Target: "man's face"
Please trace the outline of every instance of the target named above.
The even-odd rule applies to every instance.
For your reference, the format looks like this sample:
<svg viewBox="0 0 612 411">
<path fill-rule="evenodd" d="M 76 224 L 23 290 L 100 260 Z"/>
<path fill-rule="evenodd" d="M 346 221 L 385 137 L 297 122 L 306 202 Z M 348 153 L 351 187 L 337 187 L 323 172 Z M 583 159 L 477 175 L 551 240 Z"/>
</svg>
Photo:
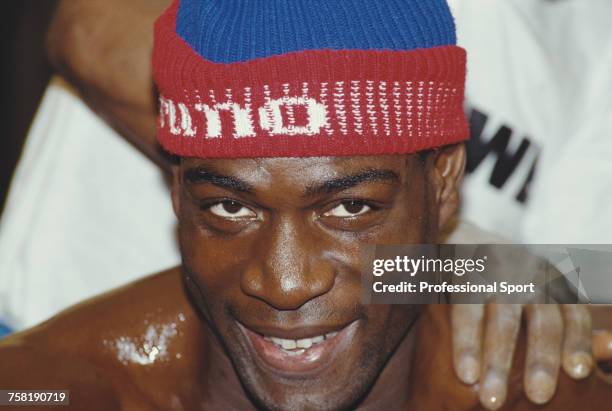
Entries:
<svg viewBox="0 0 612 411">
<path fill-rule="evenodd" d="M 175 174 L 174 201 L 180 223 L 180 239 L 184 268 L 197 288 L 196 304 L 220 338 L 243 384 L 255 400 L 272 409 L 335 409 L 350 406 L 365 395 L 415 320 L 418 309 L 404 305 L 366 305 L 361 302 L 361 251 L 364 244 L 435 242 L 438 231 L 438 204 L 433 161 L 424 161 L 417 155 L 395 156 L 208 160 L 183 158 Z"/>
</svg>

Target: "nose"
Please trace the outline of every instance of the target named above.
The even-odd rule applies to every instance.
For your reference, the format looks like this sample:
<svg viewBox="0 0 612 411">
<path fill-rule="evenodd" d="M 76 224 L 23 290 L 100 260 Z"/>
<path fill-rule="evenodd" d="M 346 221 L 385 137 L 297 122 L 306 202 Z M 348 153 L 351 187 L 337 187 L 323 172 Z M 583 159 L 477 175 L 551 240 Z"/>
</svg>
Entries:
<svg viewBox="0 0 612 411">
<path fill-rule="evenodd" d="M 332 262 L 325 259 L 325 250 L 321 248 L 321 242 L 311 231 L 305 222 L 293 221 L 288 218 L 269 228 L 267 237 L 258 244 L 259 257 L 248 266 L 241 279 L 241 288 L 246 294 L 259 299 L 279 310 L 293 310 L 326 293 L 332 289 L 335 279 L 335 272 Z"/>
</svg>

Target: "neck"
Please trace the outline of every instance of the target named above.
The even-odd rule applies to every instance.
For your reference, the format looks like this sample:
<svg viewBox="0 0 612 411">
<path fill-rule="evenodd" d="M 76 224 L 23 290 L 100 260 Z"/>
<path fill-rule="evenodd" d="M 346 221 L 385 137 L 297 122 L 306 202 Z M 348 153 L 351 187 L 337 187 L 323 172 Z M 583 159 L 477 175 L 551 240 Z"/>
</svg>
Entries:
<svg viewBox="0 0 612 411">
<path fill-rule="evenodd" d="M 377 380 L 365 399 L 359 407 L 359 411 L 382 410 L 390 411 L 407 409 L 411 400 L 410 396 L 412 383 L 411 379 L 412 373 L 412 367 L 415 345 L 416 327 L 412 326 L 407 334 L 391 357 Z"/>
</svg>

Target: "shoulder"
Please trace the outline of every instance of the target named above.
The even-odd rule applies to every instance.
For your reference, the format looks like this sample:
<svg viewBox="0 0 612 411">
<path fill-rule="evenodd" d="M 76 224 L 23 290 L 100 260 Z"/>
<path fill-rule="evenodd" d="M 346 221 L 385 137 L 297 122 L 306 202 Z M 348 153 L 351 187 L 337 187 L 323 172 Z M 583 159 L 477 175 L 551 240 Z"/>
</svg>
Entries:
<svg viewBox="0 0 612 411">
<path fill-rule="evenodd" d="M 11 337 L 3 341 L 0 345 L 0 362 L 2 366 L 0 372 L 0 387 L 5 390 L 34 390 L 69 390 L 70 409 L 81 410 L 112 410 L 119 409 L 118 397 L 113 388 L 105 376 L 95 365 L 80 357 L 48 349 L 29 341 Z"/>
<path fill-rule="evenodd" d="M 176 268 L 145 277 L 121 287 L 86 300 L 63 311 L 41 324 L 11 336 L 7 341 L 20 341 L 37 344 L 51 350 L 73 353 L 88 357 L 96 346 L 114 335 L 130 335 L 139 331 L 142 325 L 149 321 L 162 319 L 180 313 L 191 314 L 191 308 L 184 293 L 179 269 Z M 2 340 L 0 347 L 5 344 Z"/>
<path fill-rule="evenodd" d="M 152 396 L 163 395 L 162 375 L 166 375 L 179 380 L 185 371 L 186 357 L 192 358 L 197 354 L 197 342 L 202 336 L 201 324 L 185 295 L 179 269 L 172 269 L 143 279 L 76 305 L 35 327 L 0 341 L 0 387 L 35 388 L 64 387 L 59 389 L 74 389 L 74 395 L 85 398 L 100 398 L 99 403 L 108 405 L 100 409 L 112 410 L 117 408 L 106 402 L 120 398 L 123 405 L 130 397 L 134 403 L 160 403 Z M 161 384 L 144 384 L 145 377 Z"/>
</svg>

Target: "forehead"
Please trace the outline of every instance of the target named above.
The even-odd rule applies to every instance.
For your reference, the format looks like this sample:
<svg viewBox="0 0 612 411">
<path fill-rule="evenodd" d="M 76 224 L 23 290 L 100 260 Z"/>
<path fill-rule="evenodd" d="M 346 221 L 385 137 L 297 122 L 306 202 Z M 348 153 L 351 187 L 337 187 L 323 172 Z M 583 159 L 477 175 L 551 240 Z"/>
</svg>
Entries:
<svg viewBox="0 0 612 411">
<path fill-rule="evenodd" d="M 385 155 L 383 156 L 326 157 L 286 158 L 230 159 L 210 159 L 182 158 L 180 165 L 181 171 L 185 173 L 191 170 L 204 169 L 221 175 L 234 177 L 254 187 L 260 187 L 289 184 L 294 186 L 305 187 L 331 180 L 348 176 L 356 175 L 365 171 L 378 171 L 393 172 L 403 180 L 409 176 L 411 170 L 418 160 L 418 155 Z"/>
</svg>

